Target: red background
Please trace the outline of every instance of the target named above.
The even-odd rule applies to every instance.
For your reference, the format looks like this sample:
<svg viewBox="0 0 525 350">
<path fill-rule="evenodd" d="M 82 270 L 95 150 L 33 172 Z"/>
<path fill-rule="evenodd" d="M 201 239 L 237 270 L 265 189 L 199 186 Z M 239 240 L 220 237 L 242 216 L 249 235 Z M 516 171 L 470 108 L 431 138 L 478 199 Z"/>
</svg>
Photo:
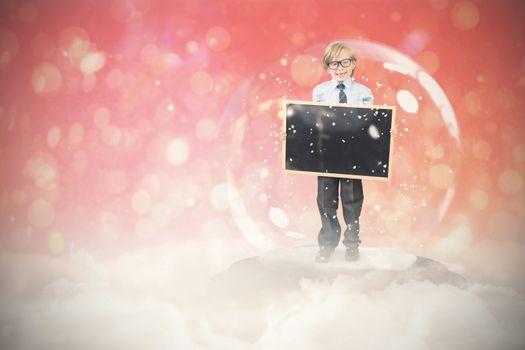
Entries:
<svg viewBox="0 0 525 350">
<path fill-rule="evenodd" d="M 434 78 L 451 102 L 460 135 L 455 140 L 441 113 L 415 78 L 391 72 L 359 51 L 356 80 L 372 88 L 377 104 L 397 105 L 397 136 L 392 180 L 388 184 L 365 180 L 365 206 L 362 217 L 364 243 L 371 245 L 397 245 L 413 251 L 452 235 L 463 245 L 487 238 L 522 242 L 525 223 L 525 132 L 523 94 L 525 88 L 524 5 L 523 1 L 193 1 L 118 0 L 112 1 L 2 1 L 0 5 L 0 239 L 5 250 L 66 254 L 81 249 L 108 251 L 138 245 L 163 243 L 192 238 L 217 239 L 247 237 L 247 246 L 262 248 L 315 243 L 319 225 L 315 199 L 315 177 L 282 173 L 281 164 L 279 99 L 286 98 L 309 100 L 313 85 L 330 77 L 319 68 L 323 49 L 333 39 L 382 44 L 408 57 Z M 418 100 L 419 111 L 411 114 L 399 106 L 399 90 L 409 91 Z M 449 202 L 445 201 L 447 188 L 454 188 Z"/>
</svg>

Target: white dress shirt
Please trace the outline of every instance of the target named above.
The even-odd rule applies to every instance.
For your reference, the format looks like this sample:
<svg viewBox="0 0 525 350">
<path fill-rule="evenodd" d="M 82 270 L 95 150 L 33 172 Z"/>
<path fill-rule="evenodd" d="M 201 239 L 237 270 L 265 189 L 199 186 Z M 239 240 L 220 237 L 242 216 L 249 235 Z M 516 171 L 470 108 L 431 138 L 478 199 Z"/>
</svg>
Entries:
<svg viewBox="0 0 525 350">
<path fill-rule="evenodd" d="M 357 105 L 369 105 L 373 104 L 373 96 L 371 90 L 365 86 L 349 79 L 342 82 L 345 86 L 344 91 L 347 97 L 347 103 Z M 319 84 L 313 88 L 312 97 L 314 102 L 332 102 L 337 103 L 339 100 L 339 90 L 336 86 L 340 83 L 335 80 L 330 80 Z"/>
</svg>

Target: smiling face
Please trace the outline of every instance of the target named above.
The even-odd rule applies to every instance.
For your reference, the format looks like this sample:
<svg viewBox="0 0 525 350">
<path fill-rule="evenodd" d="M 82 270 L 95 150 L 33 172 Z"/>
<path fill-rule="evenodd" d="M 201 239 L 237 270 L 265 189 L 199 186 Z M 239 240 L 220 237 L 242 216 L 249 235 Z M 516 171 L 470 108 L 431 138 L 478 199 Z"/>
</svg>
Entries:
<svg viewBox="0 0 525 350">
<path fill-rule="evenodd" d="M 351 77 L 356 64 L 355 59 L 352 59 L 350 66 L 346 67 L 342 67 L 342 65 L 338 64 L 336 69 L 332 69 L 328 66 L 327 69 L 333 80 L 339 81 L 343 81 Z M 342 50 L 338 55 L 334 57 L 332 61 L 341 61 L 345 59 L 350 59 L 353 57 L 352 52 L 346 50 Z"/>
</svg>

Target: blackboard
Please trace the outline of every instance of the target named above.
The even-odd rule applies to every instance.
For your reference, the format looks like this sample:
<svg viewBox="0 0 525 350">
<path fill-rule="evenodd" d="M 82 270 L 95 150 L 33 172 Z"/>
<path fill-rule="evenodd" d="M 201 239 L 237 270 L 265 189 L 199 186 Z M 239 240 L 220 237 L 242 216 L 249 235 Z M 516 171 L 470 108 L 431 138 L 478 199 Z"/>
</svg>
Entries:
<svg viewBox="0 0 525 350">
<path fill-rule="evenodd" d="M 307 101 L 296 101 L 284 100 L 282 109 L 283 117 L 286 134 L 283 150 L 284 169 L 291 171 L 315 175 L 348 178 L 364 178 L 384 180 L 390 179 L 393 144 L 393 138 L 390 133 L 395 120 L 395 106 L 358 106 L 346 104 L 330 103 L 319 103 Z"/>
</svg>

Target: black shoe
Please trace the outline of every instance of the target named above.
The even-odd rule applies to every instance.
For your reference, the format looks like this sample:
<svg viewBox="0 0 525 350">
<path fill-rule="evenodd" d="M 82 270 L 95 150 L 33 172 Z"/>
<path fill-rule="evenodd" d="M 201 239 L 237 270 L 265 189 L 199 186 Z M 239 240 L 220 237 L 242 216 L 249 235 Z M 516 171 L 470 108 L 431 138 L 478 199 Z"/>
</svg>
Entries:
<svg viewBox="0 0 525 350">
<path fill-rule="evenodd" d="M 356 247 L 347 247 L 346 249 L 345 256 L 345 260 L 348 261 L 355 261 L 359 260 L 359 250 L 358 246 L 354 246 Z"/>
<path fill-rule="evenodd" d="M 315 261 L 321 263 L 325 263 L 329 261 L 333 251 L 332 249 L 321 248 L 317 254 L 315 258 Z"/>
</svg>

